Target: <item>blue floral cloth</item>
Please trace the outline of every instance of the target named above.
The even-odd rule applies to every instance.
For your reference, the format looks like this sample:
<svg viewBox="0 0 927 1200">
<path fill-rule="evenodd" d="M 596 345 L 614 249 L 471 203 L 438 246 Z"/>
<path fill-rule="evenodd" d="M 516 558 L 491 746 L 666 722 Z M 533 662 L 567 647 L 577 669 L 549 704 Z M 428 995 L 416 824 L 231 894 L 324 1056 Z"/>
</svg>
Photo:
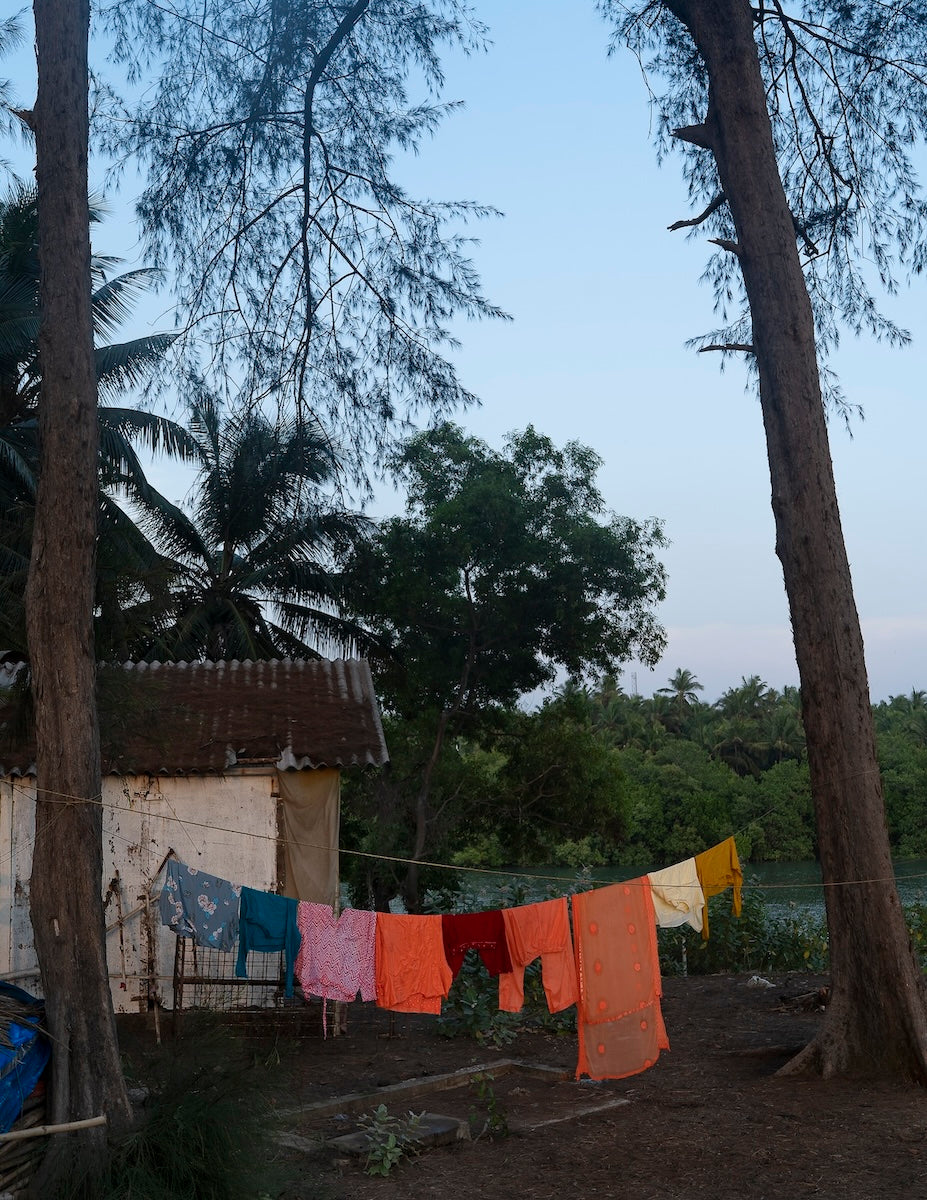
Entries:
<svg viewBox="0 0 927 1200">
<path fill-rule="evenodd" d="M 194 938 L 197 944 L 223 951 L 232 951 L 238 935 L 241 886 L 199 871 L 171 858 L 167 864 L 167 876 L 160 898 L 161 921 L 179 936 Z"/>
<path fill-rule="evenodd" d="M 294 899 L 242 887 L 241 892 L 239 949 L 235 972 L 238 977 L 247 978 L 247 953 L 252 950 L 265 952 L 286 951 L 286 973 L 285 996 L 293 996 L 293 977 L 295 962 L 302 938 L 297 923 L 298 902 Z"/>
</svg>

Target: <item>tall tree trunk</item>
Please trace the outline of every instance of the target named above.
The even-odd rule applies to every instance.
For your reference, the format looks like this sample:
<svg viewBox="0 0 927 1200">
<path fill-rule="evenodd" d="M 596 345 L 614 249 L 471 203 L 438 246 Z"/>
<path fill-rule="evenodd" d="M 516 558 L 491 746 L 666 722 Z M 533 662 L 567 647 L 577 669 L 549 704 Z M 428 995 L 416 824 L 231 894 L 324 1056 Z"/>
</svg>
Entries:
<svg viewBox="0 0 927 1200">
<path fill-rule="evenodd" d="M 39 410 L 40 472 L 27 594 L 27 624 L 36 725 L 37 765 L 36 834 L 31 892 L 31 914 L 53 1049 L 49 1120 L 59 1122 L 105 1114 L 116 1127 L 129 1121 L 130 1110 L 120 1063 L 108 980 L 102 895 L 102 821 L 99 741 L 96 715 L 93 605 L 98 499 L 97 391 L 93 354 L 88 198 L 88 0 L 34 0 L 38 88 L 34 119 L 36 137 L 41 316 L 39 346 L 42 376 Z M 79 1166 L 93 1169 L 105 1159 L 106 1133 L 95 1129 L 77 1136 L 53 1138 L 34 1191 L 48 1196 L 54 1183 Z"/>
<path fill-rule="evenodd" d="M 797 657 L 828 920 L 832 999 L 818 1037 L 783 1070 L 829 1074 L 852 1070 L 900 1073 L 927 1085 L 927 1014 L 924 985 L 905 926 L 893 874 L 875 743 L 862 639 L 839 514 L 818 372 L 813 315 L 799 258 L 791 215 L 779 176 L 754 34 L 752 10 L 747 0 L 664 0 L 689 31 L 707 68 L 710 99 L 705 124 L 677 134 L 712 150 L 737 232 L 737 250 L 750 307 L 771 478 L 777 554 L 782 564 Z"/>
</svg>

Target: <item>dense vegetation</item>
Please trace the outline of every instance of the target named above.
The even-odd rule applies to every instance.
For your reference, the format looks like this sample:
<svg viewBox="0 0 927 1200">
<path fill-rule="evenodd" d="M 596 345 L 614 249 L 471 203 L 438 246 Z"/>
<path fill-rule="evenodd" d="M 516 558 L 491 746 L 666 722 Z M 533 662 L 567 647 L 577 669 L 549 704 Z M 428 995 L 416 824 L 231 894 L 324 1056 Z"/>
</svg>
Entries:
<svg viewBox="0 0 927 1200">
<path fill-rule="evenodd" d="M 797 689 L 773 689 L 753 676 L 709 704 L 697 698 L 702 687 L 689 671 L 680 670 L 649 698 L 625 693 L 611 676 L 589 689 L 569 685 L 534 711 L 506 710 L 476 736 L 457 738 L 441 759 L 433 787 L 434 835 L 432 860 L 473 867 L 551 864 L 578 869 L 614 864 L 645 867 L 680 860 L 735 832 L 742 857 L 752 862 L 811 859 L 816 855 L 814 824 Z M 892 848 L 898 857 L 927 855 L 927 692 L 915 691 L 874 705 Z M 387 735 L 394 763 L 385 778 L 354 781 L 346 795 L 345 845 L 369 851 L 400 854 L 408 835 L 399 798 L 421 769 L 422 730 L 430 726 L 427 712 L 413 719 L 387 718 Z M 354 864 L 351 877 L 361 892 L 377 871 Z M 432 871 L 428 884 L 446 887 L 447 873 Z"/>
</svg>

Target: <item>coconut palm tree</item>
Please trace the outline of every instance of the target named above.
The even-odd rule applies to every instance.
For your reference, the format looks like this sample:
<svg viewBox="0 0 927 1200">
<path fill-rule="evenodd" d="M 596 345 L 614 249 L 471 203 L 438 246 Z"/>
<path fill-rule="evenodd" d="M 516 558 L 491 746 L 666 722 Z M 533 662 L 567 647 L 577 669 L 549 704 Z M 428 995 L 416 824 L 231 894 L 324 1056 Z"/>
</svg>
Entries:
<svg viewBox="0 0 927 1200">
<path fill-rule="evenodd" d="M 190 459 L 198 447 L 181 426 L 159 415 L 115 404 L 120 395 L 143 381 L 171 344 L 173 335 L 158 334 L 119 343 L 106 341 L 129 315 L 134 300 L 155 279 L 155 273 L 144 269 L 112 275 L 117 260 L 95 256 L 92 263 L 94 329 L 102 344 L 96 348 L 96 361 L 100 393 L 101 471 L 98 609 L 101 615 L 98 653 L 128 656 L 132 649 L 123 635 L 112 641 L 116 628 L 126 632 L 127 603 L 158 573 L 159 555 L 119 507 L 115 498 L 151 494 L 135 446 Z M 32 516 L 37 484 L 38 456 L 36 411 L 41 379 L 38 345 L 39 309 L 38 224 L 35 190 L 17 185 L 0 202 L 0 646 L 25 651 L 23 596 L 31 542 Z M 99 207 L 93 206 L 92 219 L 99 219 Z"/>
<path fill-rule="evenodd" d="M 38 349 L 39 309 L 38 221 L 36 190 L 18 185 L 0 200 L 0 429 L 7 429 L 34 418 L 41 378 Z M 106 339 L 116 332 L 130 314 L 134 301 L 157 280 L 157 272 L 146 267 L 120 274 L 112 274 L 119 260 L 95 255 L 91 264 L 93 286 L 92 309 L 96 338 Z M 101 398 L 106 406 L 129 389 L 146 380 L 153 365 L 159 361 L 175 338 L 172 334 L 156 334 L 120 343 L 106 343 L 96 348 L 96 364 Z M 145 417 L 158 429 L 162 419 L 133 411 L 137 430 L 143 427 Z M 100 221 L 102 210 L 99 204 L 91 204 L 91 221 Z M 124 410 L 116 408 L 116 426 L 125 421 Z M 176 429 L 167 422 L 168 434 Z"/>
<path fill-rule="evenodd" d="M 678 668 L 670 679 L 667 686 L 657 689 L 658 693 L 672 698 L 674 713 L 674 732 L 682 733 L 691 708 L 698 700 L 697 693 L 704 690 L 702 685 L 690 670 Z"/>
<path fill-rule="evenodd" d="M 325 492 L 337 479 L 337 461 L 323 432 L 298 421 L 273 424 L 262 412 L 245 404 L 238 412 L 225 412 L 211 399 L 201 399 L 192 406 L 189 427 L 199 449 L 201 465 L 188 512 L 157 497 L 138 503 L 139 524 L 170 560 L 173 578 L 170 606 L 144 653 L 148 659 L 261 659 L 318 654 L 320 649 L 349 650 L 363 641 L 362 631 L 345 613 L 338 566 L 348 551 L 366 533 L 367 519 L 332 503 Z"/>
<path fill-rule="evenodd" d="M 659 693 L 672 696 L 676 701 L 677 708 L 683 708 L 689 704 L 694 703 L 698 698 L 696 693 L 704 690 L 703 686 L 697 679 L 693 672 L 686 669 L 678 668 L 668 682 L 668 686 L 657 689 Z"/>
</svg>

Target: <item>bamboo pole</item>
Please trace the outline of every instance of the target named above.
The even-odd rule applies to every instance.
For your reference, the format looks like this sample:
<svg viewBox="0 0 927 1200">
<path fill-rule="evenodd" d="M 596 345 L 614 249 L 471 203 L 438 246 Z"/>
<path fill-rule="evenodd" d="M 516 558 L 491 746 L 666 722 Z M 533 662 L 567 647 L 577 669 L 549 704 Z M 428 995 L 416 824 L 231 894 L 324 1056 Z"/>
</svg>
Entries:
<svg viewBox="0 0 927 1200">
<path fill-rule="evenodd" d="M 0 1142 L 18 1140 L 66 1132 L 95 1127 L 107 1124 L 107 1118 L 104 1114 L 93 1118 L 57 1124 L 48 1124 L 26 1129 L 13 1130 L 0 1134 Z"/>
</svg>

